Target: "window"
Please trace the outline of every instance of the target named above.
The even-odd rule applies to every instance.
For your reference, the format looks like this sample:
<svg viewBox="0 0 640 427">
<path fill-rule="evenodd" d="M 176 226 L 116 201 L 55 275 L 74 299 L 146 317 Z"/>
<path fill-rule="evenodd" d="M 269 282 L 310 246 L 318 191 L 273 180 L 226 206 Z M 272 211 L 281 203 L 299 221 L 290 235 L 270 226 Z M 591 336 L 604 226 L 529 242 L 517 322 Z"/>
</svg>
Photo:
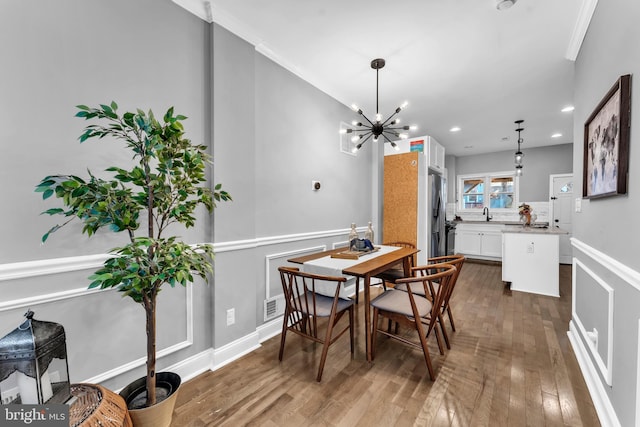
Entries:
<svg viewBox="0 0 640 427">
<path fill-rule="evenodd" d="M 482 209 L 486 207 L 492 209 L 515 209 L 517 205 L 517 181 L 513 172 L 504 172 L 482 175 L 464 175 L 458 177 L 458 187 L 461 193 L 458 199 L 459 203 L 458 209 L 463 210 Z"/>
</svg>

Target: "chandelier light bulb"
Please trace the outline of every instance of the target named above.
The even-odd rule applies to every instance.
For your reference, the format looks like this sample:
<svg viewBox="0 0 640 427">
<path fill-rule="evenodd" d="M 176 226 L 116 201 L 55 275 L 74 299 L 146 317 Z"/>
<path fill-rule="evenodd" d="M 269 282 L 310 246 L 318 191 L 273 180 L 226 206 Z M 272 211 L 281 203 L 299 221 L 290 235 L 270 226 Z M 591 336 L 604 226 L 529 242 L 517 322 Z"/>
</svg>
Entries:
<svg viewBox="0 0 640 427">
<path fill-rule="evenodd" d="M 382 120 L 382 115 L 379 113 L 377 113 L 375 117 L 375 119 L 377 122 L 381 122 Z"/>
<path fill-rule="evenodd" d="M 379 138 L 380 137 L 376 135 L 376 136 L 373 137 L 373 142 L 377 142 Z"/>
<path fill-rule="evenodd" d="M 361 140 L 361 135 L 354 135 L 351 139 L 352 142 L 355 142 L 359 140 L 360 138 Z"/>
<path fill-rule="evenodd" d="M 351 105 L 351 109 L 356 112 L 358 112 L 360 110 L 358 106 L 359 105 L 356 105 L 355 103 Z"/>
<path fill-rule="evenodd" d="M 339 132 L 341 134 L 345 134 L 347 133 L 347 129 L 340 129 Z"/>
<path fill-rule="evenodd" d="M 516 165 L 516 176 L 521 177 L 523 174 L 523 167 L 522 165 L 518 165 L 517 167 Z"/>
<path fill-rule="evenodd" d="M 408 134 L 404 133 L 400 133 L 398 136 L 402 139 L 406 139 L 408 138 Z"/>
<path fill-rule="evenodd" d="M 356 120 L 354 120 L 351 122 L 353 126 L 362 126 L 362 123 L 361 123 Z"/>
<path fill-rule="evenodd" d="M 408 105 L 408 101 L 404 101 L 400 106 L 401 109 L 405 109 Z"/>
<path fill-rule="evenodd" d="M 515 153 L 515 161 L 516 165 L 521 165 L 522 163 L 523 157 L 523 153 L 520 151 L 519 151 Z"/>
</svg>

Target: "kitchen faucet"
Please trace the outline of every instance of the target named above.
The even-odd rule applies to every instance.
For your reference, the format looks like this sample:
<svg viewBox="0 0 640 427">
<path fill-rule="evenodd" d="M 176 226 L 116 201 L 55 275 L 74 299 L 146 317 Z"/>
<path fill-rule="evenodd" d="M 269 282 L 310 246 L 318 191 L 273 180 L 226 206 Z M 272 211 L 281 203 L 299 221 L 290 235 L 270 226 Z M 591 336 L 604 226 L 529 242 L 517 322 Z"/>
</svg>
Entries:
<svg viewBox="0 0 640 427">
<path fill-rule="evenodd" d="M 489 216 L 489 208 L 485 206 L 483 209 L 483 215 L 486 215 L 486 220 L 487 222 L 491 220 L 493 218 Z"/>
</svg>

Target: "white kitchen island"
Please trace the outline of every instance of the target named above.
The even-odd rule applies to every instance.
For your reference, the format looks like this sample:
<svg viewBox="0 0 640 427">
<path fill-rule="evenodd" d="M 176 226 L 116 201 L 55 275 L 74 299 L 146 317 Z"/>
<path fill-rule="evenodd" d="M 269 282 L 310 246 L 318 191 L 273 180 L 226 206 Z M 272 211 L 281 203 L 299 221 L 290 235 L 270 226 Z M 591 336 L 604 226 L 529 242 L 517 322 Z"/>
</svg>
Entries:
<svg viewBox="0 0 640 427">
<path fill-rule="evenodd" d="M 511 290 L 527 292 L 551 296 L 559 297 L 559 236 L 568 232 L 557 228 L 524 227 L 520 225 L 508 225 L 502 231 L 502 281 L 511 283 Z"/>
</svg>

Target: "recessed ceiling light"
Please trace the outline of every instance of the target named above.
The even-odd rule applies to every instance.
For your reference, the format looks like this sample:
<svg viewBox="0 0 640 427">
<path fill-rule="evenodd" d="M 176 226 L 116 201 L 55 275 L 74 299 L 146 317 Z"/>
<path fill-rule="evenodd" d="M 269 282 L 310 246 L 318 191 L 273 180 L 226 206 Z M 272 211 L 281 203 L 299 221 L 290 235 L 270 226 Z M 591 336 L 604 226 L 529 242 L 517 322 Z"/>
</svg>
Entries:
<svg viewBox="0 0 640 427">
<path fill-rule="evenodd" d="M 505 10 L 509 8 L 514 5 L 514 3 L 518 0 L 497 0 L 496 8 L 499 10 Z"/>
<path fill-rule="evenodd" d="M 567 106 L 562 109 L 561 112 L 570 112 L 574 110 L 574 106 L 570 106 L 572 105 L 568 106 Z"/>
<path fill-rule="evenodd" d="M 562 134 L 560 133 L 555 133 L 550 136 L 553 138 L 558 138 L 562 136 Z"/>
<path fill-rule="evenodd" d="M 457 126 L 455 126 L 451 128 L 450 131 L 451 132 L 457 132 L 461 130 L 461 128 Z"/>
</svg>

